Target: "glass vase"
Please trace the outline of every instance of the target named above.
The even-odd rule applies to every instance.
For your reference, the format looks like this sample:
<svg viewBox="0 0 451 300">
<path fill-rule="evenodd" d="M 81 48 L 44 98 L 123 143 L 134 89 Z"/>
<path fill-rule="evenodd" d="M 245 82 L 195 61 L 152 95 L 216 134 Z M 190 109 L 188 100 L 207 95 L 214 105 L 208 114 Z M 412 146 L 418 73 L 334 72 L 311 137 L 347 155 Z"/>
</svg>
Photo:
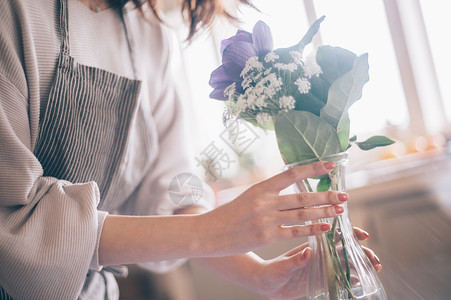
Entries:
<svg viewBox="0 0 451 300">
<path fill-rule="evenodd" d="M 309 237 L 309 245 L 312 249 L 312 262 L 309 266 L 309 275 L 307 279 L 307 300 L 337 300 L 350 299 L 383 300 L 387 299 L 385 292 L 369 259 L 362 249 L 353 232 L 346 204 L 343 204 L 344 212 L 338 217 L 322 219 L 315 222 L 325 222 L 331 224 L 331 230 L 323 234 Z M 299 162 L 287 165 L 285 169 L 312 163 L 316 161 L 333 161 L 336 165 L 335 169 L 330 173 L 317 178 L 306 179 L 295 184 L 294 187 L 297 192 L 318 192 L 330 190 L 345 192 L 345 172 L 347 161 L 347 152 Z"/>
</svg>

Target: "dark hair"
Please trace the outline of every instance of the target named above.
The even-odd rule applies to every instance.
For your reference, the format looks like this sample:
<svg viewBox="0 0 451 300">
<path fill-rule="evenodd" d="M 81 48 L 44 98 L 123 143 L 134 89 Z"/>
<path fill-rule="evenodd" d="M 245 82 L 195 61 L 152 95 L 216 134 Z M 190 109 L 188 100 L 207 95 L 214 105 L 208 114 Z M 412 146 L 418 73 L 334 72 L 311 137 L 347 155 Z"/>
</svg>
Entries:
<svg viewBox="0 0 451 300">
<path fill-rule="evenodd" d="M 222 16 L 232 21 L 237 21 L 237 19 L 226 11 L 222 4 L 222 0 L 181 0 L 182 15 L 185 16 L 189 26 L 189 33 L 187 39 L 188 41 L 192 39 L 199 30 L 199 29 L 209 27 L 216 16 Z M 122 8 L 127 2 L 131 1 L 139 10 L 145 4 L 147 3 L 157 18 L 161 21 L 160 16 L 159 18 L 158 0 L 108 0 L 110 6 L 117 8 Z M 241 3 L 255 8 L 251 1 L 252 0 L 236 0 Z"/>
</svg>

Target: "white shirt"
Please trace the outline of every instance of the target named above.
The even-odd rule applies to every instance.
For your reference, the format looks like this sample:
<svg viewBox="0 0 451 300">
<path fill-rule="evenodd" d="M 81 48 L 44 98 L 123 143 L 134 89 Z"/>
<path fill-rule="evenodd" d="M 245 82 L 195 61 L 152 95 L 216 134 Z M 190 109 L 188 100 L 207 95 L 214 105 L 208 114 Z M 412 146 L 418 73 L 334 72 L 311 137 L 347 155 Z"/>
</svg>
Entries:
<svg viewBox="0 0 451 300">
<path fill-rule="evenodd" d="M 39 131 L 39 118 L 45 108 L 52 83 L 60 47 L 58 1 L 38 0 L 18 1 L 0 1 L 0 248 L 0 285 L 12 296 L 18 299 L 73 299 L 81 289 L 88 268 L 99 269 L 97 250 L 103 222 L 108 212 L 98 209 L 99 193 L 95 182 L 69 182 L 49 177 L 43 177 L 43 169 L 33 153 Z M 138 155 L 146 153 L 154 158 L 150 169 L 144 178 L 134 178 L 133 170 L 129 170 L 130 180 L 139 180 L 140 186 L 129 198 L 116 201 L 113 208 L 109 209 L 110 213 L 141 215 L 158 214 L 171 214 L 178 206 L 168 198 L 168 184 L 173 177 L 182 172 L 193 172 L 193 158 L 187 142 L 189 133 L 185 132 L 182 107 L 169 70 L 170 47 L 166 29 L 153 18 L 145 20 L 136 9 L 127 13 L 133 38 L 138 79 L 143 80 L 141 104 L 152 120 L 156 143 L 153 149 L 134 149 Z M 127 42 L 119 16 L 111 8 L 97 13 L 92 11 L 77 0 L 69 0 L 70 53 L 82 64 L 93 66 L 127 77 L 134 77 Z M 153 270 L 164 271 L 178 262 L 155 262 L 145 265 Z M 212 192 L 205 187 L 204 197 L 198 204 L 211 208 L 213 204 Z"/>
</svg>

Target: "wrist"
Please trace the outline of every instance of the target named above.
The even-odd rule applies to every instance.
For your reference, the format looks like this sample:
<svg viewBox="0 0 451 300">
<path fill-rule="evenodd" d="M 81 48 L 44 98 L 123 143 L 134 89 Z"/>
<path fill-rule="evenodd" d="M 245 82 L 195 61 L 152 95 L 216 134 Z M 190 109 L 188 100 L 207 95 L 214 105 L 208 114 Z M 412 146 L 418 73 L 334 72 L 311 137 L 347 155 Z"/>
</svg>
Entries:
<svg viewBox="0 0 451 300">
<path fill-rule="evenodd" d="M 216 235 L 215 233 L 214 224 L 210 222 L 209 212 L 201 214 L 193 215 L 191 225 L 191 231 L 193 234 L 189 244 L 190 253 L 192 254 L 191 258 L 196 258 L 209 257 L 216 256 L 218 247 L 216 240 L 220 234 L 216 230 Z"/>
<path fill-rule="evenodd" d="M 262 276 L 264 273 L 264 269 L 266 262 L 266 261 L 253 252 L 251 254 L 252 258 L 253 259 L 249 261 L 249 264 L 247 268 L 246 280 L 247 282 L 246 287 L 251 290 L 257 293 L 260 293 L 262 281 Z"/>
<path fill-rule="evenodd" d="M 266 262 L 253 252 L 249 252 L 244 254 L 239 255 L 220 257 L 200 258 L 193 260 L 218 273 L 226 279 L 238 285 L 255 292 L 260 293 L 262 284 L 260 274 L 262 274 L 262 268 Z"/>
<path fill-rule="evenodd" d="M 209 210 L 202 206 L 194 205 L 193 206 L 183 207 L 178 209 L 174 211 L 174 215 L 192 215 L 187 217 L 190 223 L 186 224 L 189 228 L 188 232 L 192 233 L 188 241 L 187 245 L 190 259 L 191 258 L 207 257 L 215 250 L 209 247 L 210 243 L 209 233 L 211 229 L 211 225 L 208 220 L 207 221 L 204 215 Z M 185 230 L 188 228 L 184 228 Z"/>
<path fill-rule="evenodd" d="M 190 206 L 184 207 L 179 208 L 174 211 L 174 215 L 191 214 L 200 214 L 204 213 L 208 211 L 208 209 L 202 206 L 198 205 L 194 205 Z"/>
</svg>

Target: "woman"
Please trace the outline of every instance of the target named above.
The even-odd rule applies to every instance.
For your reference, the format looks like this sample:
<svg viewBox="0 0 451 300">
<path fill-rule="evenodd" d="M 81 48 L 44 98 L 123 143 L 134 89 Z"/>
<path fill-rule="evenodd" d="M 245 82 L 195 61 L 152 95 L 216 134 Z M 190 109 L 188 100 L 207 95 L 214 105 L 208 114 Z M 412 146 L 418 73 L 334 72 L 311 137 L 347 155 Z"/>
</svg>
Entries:
<svg viewBox="0 0 451 300">
<path fill-rule="evenodd" d="M 303 178 L 325 174 L 333 169 L 333 163 L 318 163 L 284 172 L 254 186 L 230 203 L 212 210 L 213 200 L 205 186 L 202 199 L 194 205 L 180 208 L 167 197 L 168 182 L 177 174 L 192 171 L 179 97 L 176 92 L 168 68 L 169 52 L 167 35 L 156 14 L 156 1 L 146 1 L 56 0 L 0 1 L 0 260 L 0 299 L 116 299 L 119 291 L 113 275 L 123 273 L 118 264 L 142 263 L 151 270 L 164 271 L 179 264 L 182 257 L 199 259 L 231 280 L 269 297 L 291 298 L 303 294 L 290 280 L 308 264 L 311 251 L 304 245 L 272 261 L 264 261 L 249 251 L 278 240 L 321 233 L 331 228 L 326 224 L 284 227 L 279 225 L 339 215 L 342 210 L 339 204 L 347 200 L 347 195 L 333 192 L 279 196 L 279 191 Z M 185 1 L 184 5 L 192 37 L 200 24 L 205 27 L 215 15 L 225 15 L 216 1 Z M 369 252 L 373 263 L 377 265 L 377 258 Z"/>
</svg>

